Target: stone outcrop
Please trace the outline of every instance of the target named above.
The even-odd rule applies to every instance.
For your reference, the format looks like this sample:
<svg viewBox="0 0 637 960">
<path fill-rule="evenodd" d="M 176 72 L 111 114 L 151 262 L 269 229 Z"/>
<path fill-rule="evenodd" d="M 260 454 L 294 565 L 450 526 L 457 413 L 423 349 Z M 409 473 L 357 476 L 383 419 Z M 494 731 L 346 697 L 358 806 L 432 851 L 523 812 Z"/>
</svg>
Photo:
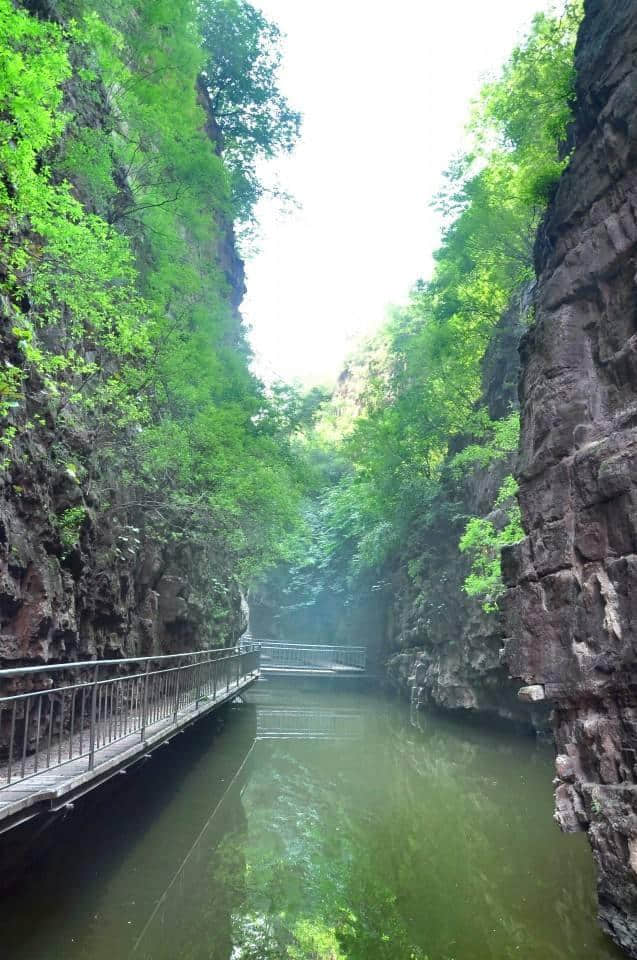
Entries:
<svg viewBox="0 0 637 960">
<path fill-rule="evenodd" d="M 503 720 L 525 729 L 545 730 L 549 717 L 544 703 L 530 705 L 517 698 L 517 684 L 512 682 L 499 657 L 506 633 L 502 612 L 485 612 L 479 599 L 468 597 L 463 588 L 471 561 L 457 549 L 467 516 L 487 516 L 496 526 L 507 524 L 506 512 L 493 508 L 502 480 L 514 468 L 512 455 L 468 472 L 463 482 L 450 475 L 445 481 L 435 511 L 436 520 L 412 535 L 411 553 L 401 558 L 392 576 L 385 651 L 388 655 L 387 672 L 390 685 L 422 707 L 428 705 Z M 496 327 L 483 363 L 483 399 L 493 420 L 508 416 L 515 407 L 519 361 L 517 349 L 533 290 L 525 288 Z"/>
<path fill-rule="evenodd" d="M 538 280 L 535 325 L 522 343 L 520 499 L 527 538 L 503 554 L 503 569 L 508 586 L 506 659 L 511 673 L 552 703 L 557 752 L 556 819 L 565 831 L 587 830 L 598 869 L 599 916 L 604 929 L 633 957 L 637 957 L 637 174 L 637 4 L 632 0 L 588 0 L 577 48 L 577 97 L 573 155 L 539 233 L 536 248 Z"/>
</svg>

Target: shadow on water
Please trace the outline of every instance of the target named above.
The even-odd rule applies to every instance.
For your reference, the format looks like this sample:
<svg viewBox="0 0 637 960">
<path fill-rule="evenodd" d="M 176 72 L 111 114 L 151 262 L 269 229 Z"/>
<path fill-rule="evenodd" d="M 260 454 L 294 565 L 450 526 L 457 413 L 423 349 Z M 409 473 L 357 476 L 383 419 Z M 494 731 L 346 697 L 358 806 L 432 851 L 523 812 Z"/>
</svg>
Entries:
<svg viewBox="0 0 637 960">
<path fill-rule="evenodd" d="M 230 710 L 222 733 L 209 722 L 178 738 L 139 773 L 120 778 L 125 783 L 55 828 L 53 845 L 0 907 L 3 949 L 14 960 L 372 960 L 611 960 L 619 955 L 595 927 L 592 861 L 584 837 L 563 837 L 551 822 L 551 751 L 524 737 L 419 713 L 357 685 L 266 682 L 252 689 L 246 705 Z"/>
<path fill-rule="evenodd" d="M 221 837 L 243 827 L 240 792 L 247 759 L 254 742 L 256 716 L 254 708 L 246 705 L 227 709 L 222 716 L 211 716 L 175 739 L 150 760 L 96 794 L 65 820 L 51 825 L 46 852 L 33 863 L 10 892 L 4 896 L 0 908 L 3 956 L 23 960 L 61 960 L 145 957 L 142 941 L 133 953 L 142 931 L 152 918 L 161 919 L 157 908 L 195 842 L 213 852 Z M 207 951 L 180 952 L 183 943 L 168 942 L 151 955 L 155 958 L 186 956 L 225 960 L 230 954 L 230 904 L 217 900 L 208 937 L 198 934 Z M 244 864 L 236 865 L 240 878 Z"/>
</svg>

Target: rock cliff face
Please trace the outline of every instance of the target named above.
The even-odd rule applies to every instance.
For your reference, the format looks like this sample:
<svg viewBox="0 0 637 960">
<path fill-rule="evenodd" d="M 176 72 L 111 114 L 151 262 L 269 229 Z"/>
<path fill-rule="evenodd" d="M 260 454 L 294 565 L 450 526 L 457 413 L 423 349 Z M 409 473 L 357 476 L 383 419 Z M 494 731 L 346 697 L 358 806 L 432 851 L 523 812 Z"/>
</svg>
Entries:
<svg viewBox="0 0 637 960">
<path fill-rule="evenodd" d="M 632 0 L 589 0 L 577 48 L 578 83 L 573 156 L 540 231 L 536 249 L 538 280 L 535 325 L 522 344 L 520 500 L 527 538 L 504 553 L 503 566 L 508 587 L 506 659 L 511 673 L 534 686 L 534 694 L 552 702 L 557 751 L 556 819 L 566 831 L 587 830 L 598 868 L 599 917 L 604 928 L 632 957 L 637 957 L 637 290 L 637 4 Z"/>
<path fill-rule="evenodd" d="M 115 470 L 100 475 L 99 442 L 89 416 L 70 425 L 57 415 L 37 375 L 30 371 L 23 383 L 17 434 L 9 449 L 4 447 L 0 477 L 0 666 L 170 652 L 233 641 L 247 626 L 240 587 L 233 573 L 231 559 L 183 538 L 179 544 L 170 534 L 171 517 L 162 519 L 160 503 L 157 510 L 139 504 L 136 490 L 125 487 Z M 215 256 L 227 283 L 227 300 L 233 313 L 238 341 L 241 321 L 238 308 L 245 290 L 243 264 L 237 253 L 232 224 L 219 213 Z M 25 361 L 12 331 L 18 319 L 31 309 L 28 303 L 0 297 L 0 362 L 23 366 Z M 89 99 L 71 78 L 65 90 L 65 103 L 87 127 L 98 128 L 108 120 L 108 97 Z M 202 105 L 201 121 L 211 140 L 211 150 L 219 151 L 219 131 L 201 87 L 191 93 Z M 71 543 L 63 528 L 72 517 L 76 527 Z M 95 470 L 77 471 L 73 462 L 92 463 Z M 89 209 L 91 200 L 77 187 L 77 196 Z M 46 4 L 33 3 L 38 13 L 50 14 Z M 126 193 L 126 177 L 122 174 L 122 191 Z"/>
<path fill-rule="evenodd" d="M 144 535 L 144 516 L 135 520 L 139 527 L 123 520 L 131 511 L 105 513 L 98 509 L 89 490 L 68 473 L 68 469 L 50 458 L 46 435 L 16 448 L 27 452 L 27 457 L 11 464 L 0 487 L 0 662 L 4 667 L 23 663 L 138 655 L 192 649 L 220 639 L 212 635 L 205 608 L 212 598 L 203 594 L 204 584 L 198 584 L 198 553 L 184 545 L 179 549 Z M 62 542 L 56 521 L 71 505 L 82 506 L 85 516 L 78 544 L 69 550 Z M 230 604 L 230 616 L 223 625 L 230 637 L 238 635 L 244 626 L 239 586 L 231 580 L 229 596 L 220 594 L 218 602 Z M 124 491 L 113 488 L 114 497 L 124 502 Z"/>
<path fill-rule="evenodd" d="M 457 549 L 467 515 L 488 516 L 496 526 L 507 521 L 492 507 L 503 479 L 513 469 L 512 457 L 472 471 L 461 485 L 449 476 L 436 509 L 436 523 L 415 534 L 409 555 L 401 558 L 391 579 L 390 602 L 385 649 L 389 656 L 387 671 L 390 684 L 418 704 L 476 713 L 507 721 L 526 729 L 545 729 L 548 712 L 542 703 L 532 707 L 517 698 L 517 688 L 499 659 L 505 631 L 502 613 L 486 613 L 478 599 L 468 597 L 462 588 L 471 564 Z M 506 417 L 515 406 L 519 362 L 517 350 L 532 292 L 527 289 L 499 322 L 483 364 L 483 398 L 493 419 Z"/>
</svg>

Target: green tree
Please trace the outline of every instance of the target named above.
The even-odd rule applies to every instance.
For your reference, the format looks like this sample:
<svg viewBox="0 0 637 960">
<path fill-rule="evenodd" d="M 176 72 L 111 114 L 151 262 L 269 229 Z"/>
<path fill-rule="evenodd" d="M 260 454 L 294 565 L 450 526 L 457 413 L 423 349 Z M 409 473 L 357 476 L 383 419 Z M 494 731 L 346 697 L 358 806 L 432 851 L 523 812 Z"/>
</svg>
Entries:
<svg viewBox="0 0 637 960">
<path fill-rule="evenodd" d="M 308 506 L 306 534 L 298 539 L 298 559 L 289 569 L 290 601 L 299 610 L 306 602 L 317 606 L 325 595 L 341 596 L 343 609 L 358 595 L 383 588 L 390 571 L 403 563 L 416 579 L 423 551 L 433 551 L 441 529 L 458 540 L 466 527 L 461 547 L 472 557 L 472 570 L 465 588 L 488 604 L 495 603 L 500 587 L 499 547 L 522 535 L 514 497 L 497 506 L 508 518 L 500 528 L 484 517 L 466 518 L 463 484 L 469 472 L 501 461 L 503 471 L 518 443 L 519 416 L 513 405 L 494 423 L 484 405 L 483 361 L 504 314 L 511 308 L 524 315 L 525 293 L 533 279 L 533 242 L 548 197 L 568 159 L 567 143 L 574 89 L 574 45 L 583 7 L 579 0 L 568 4 L 562 16 L 538 14 L 528 35 L 516 48 L 498 76 L 486 85 L 473 109 L 468 127 L 470 150 L 451 164 L 436 204 L 443 216 L 443 236 L 430 279 L 417 282 L 406 305 L 395 311 L 353 364 L 348 387 L 356 391 L 356 411 L 345 414 L 338 397 L 323 410 L 323 425 L 332 418 L 333 462 L 340 462 Z"/>
<path fill-rule="evenodd" d="M 278 86 L 278 75 L 282 58 L 280 29 L 246 0 L 201 0 L 198 10 L 205 54 L 204 78 L 214 117 L 220 132 L 219 147 L 232 176 L 233 193 L 237 215 L 241 219 L 249 219 L 263 189 L 258 172 L 258 162 L 292 149 L 300 132 L 301 116 L 290 105 Z"/>
<path fill-rule="evenodd" d="M 54 460 L 77 465 L 78 498 L 91 493 L 90 523 L 117 521 L 196 560 L 196 589 L 214 634 L 234 577 L 246 578 L 281 555 L 287 534 L 298 524 L 298 490 L 301 480 L 293 445 L 300 422 L 313 414 L 295 397 L 267 390 L 250 371 L 250 352 L 236 304 L 241 285 L 240 266 L 233 258 L 232 156 L 249 164 L 291 141 L 277 126 L 272 99 L 264 95 L 260 70 L 278 65 L 277 29 L 247 15 L 247 6 L 227 4 L 224 23 L 239 48 L 260 44 L 247 90 L 242 93 L 243 127 L 227 128 L 227 156 L 221 157 L 211 130 L 211 104 L 201 103 L 199 82 L 206 62 L 200 5 L 194 0 L 65 0 L 54 5 L 55 24 L 7 0 L 0 0 L 0 103 L 4 120 L 0 132 L 0 253 L 4 265 L 0 285 L 5 315 L 0 372 L 0 407 L 6 468 L 20 470 L 20 440 L 33 433 L 33 449 L 45 449 L 37 433 L 55 423 Z M 69 550 L 78 541 L 84 506 L 55 521 L 62 549 Z M 265 113 L 250 126 L 250 114 Z M 226 70 L 241 68 L 226 60 Z"/>
<path fill-rule="evenodd" d="M 452 164 L 445 189 L 437 201 L 447 220 L 431 279 L 417 283 L 407 306 L 395 312 L 369 351 L 370 359 L 360 413 L 345 444 L 354 466 L 354 482 L 367 531 L 359 541 L 376 543 L 379 548 L 365 553 L 379 563 L 406 542 L 415 524 L 422 529 L 432 517 L 426 504 L 440 505 L 438 494 L 442 478 L 454 463 L 457 473 L 507 454 L 517 446 L 518 417 L 513 409 L 501 424 L 493 424 L 482 404 L 482 361 L 500 318 L 533 275 L 532 244 L 548 193 L 567 161 L 562 148 L 571 114 L 574 78 L 573 51 L 581 10 L 580 2 L 569 4 L 563 16 L 536 15 L 528 38 L 516 48 L 497 79 L 486 85 L 471 117 L 472 151 Z"/>
</svg>

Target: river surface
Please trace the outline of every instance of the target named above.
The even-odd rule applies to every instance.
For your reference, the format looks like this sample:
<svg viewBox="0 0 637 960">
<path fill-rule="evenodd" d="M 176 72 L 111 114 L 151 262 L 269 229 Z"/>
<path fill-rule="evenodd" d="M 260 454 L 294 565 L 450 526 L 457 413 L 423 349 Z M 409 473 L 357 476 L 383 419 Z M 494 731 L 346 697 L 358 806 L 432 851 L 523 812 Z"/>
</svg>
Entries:
<svg viewBox="0 0 637 960">
<path fill-rule="evenodd" d="M 0 904 L 0 957 L 15 960 L 412 960 L 612 960 L 620 956 L 596 928 L 592 859 L 584 836 L 563 837 L 552 821 L 552 750 L 532 740 L 427 714 L 410 714 L 409 706 L 369 693 L 340 689 L 299 690 L 262 682 L 249 695 L 247 704 L 228 710 L 222 731 L 216 719 L 203 721 L 105 793 L 75 810 L 64 824 L 56 824 L 47 852 Z"/>
</svg>

